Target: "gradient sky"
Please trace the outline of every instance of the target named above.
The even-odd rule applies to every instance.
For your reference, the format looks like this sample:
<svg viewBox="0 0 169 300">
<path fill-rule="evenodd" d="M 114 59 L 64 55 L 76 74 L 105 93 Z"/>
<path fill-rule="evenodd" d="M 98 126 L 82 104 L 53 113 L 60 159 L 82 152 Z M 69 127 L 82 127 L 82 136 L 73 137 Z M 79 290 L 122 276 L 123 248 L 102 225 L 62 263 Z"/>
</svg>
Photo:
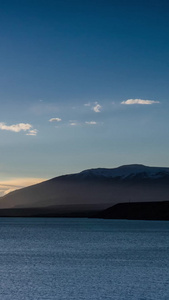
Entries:
<svg viewBox="0 0 169 300">
<path fill-rule="evenodd" d="M 92 1 L 48 0 L 18 0 L 4 1 L 0 0 L 0 150 L 1 154 L 0 169 L 0 195 L 12 189 L 67 173 L 75 173 L 87 168 L 104 167 L 112 168 L 123 164 L 140 163 L 152 166 L 169 166 L 169 32 L 169 2 L 161 0 L 131 1 L 98 0 Z"/>
</svg>

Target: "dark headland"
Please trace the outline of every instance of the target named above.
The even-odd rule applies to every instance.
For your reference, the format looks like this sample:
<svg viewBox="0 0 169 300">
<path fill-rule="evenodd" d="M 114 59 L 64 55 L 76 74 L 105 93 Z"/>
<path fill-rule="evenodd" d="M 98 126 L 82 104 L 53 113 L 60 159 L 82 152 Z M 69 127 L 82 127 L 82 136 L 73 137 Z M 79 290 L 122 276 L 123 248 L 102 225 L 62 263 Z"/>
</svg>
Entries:
<svg viewBox="0 0 169 300">
<path fill-rule="evenodd" d="M 92 217 L 110 219 L 127 219 L 158 220 L 169 220 L 169 168 L 159 167 L 150 167 L 142 165 L 128 165 L 117 168 L 108 169 L 102 168 L 86 170 L 76 174 L 60 176 L 44 182 L 12 192 L 0 198 L 0 217 Z"/>
</svg>

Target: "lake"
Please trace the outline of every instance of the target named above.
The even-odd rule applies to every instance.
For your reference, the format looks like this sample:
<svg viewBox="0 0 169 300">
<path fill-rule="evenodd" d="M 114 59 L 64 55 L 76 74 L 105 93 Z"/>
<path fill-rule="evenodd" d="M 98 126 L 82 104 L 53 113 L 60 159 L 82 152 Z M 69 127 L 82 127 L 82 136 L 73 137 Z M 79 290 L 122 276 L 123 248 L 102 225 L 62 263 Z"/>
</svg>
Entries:
<svg viewBox="0 0 169 300">
<path fill-rule="evenodd" d="M 60 300 L 64 299 L 69 300 L 106 300 L 110 299 L 117 300 L 169 300 L 169 221 L 139 221 L 117 220 L 54 218 L 0 218 L 0 299 L 5 300 L 43 300 L 55 299 Z"/>
</svg>

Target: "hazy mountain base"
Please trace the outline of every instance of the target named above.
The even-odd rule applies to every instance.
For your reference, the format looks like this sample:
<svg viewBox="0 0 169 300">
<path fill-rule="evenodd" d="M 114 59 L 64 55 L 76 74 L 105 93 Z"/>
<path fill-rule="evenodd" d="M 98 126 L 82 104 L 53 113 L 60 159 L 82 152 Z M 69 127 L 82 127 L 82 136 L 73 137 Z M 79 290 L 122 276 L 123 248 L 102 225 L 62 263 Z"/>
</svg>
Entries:
<svg viewBox="0 0 169 300">
<path fill-rule="evenodd" d="M 0 208 L 33 208 L 51 207 L 77 205 L 83 206 L 90 205 L 99 205 L 102 210 L 118 203 L 129 202 L 136 202 L 167 201 L 169 198 L 169 186 L 168 182 L 164 183 L 157 180 L 153 180 L 144 181 L 146 180 L 136 181 L 118 181 L 114 179 L 99 180 L 93 179 L 82 181 L 63 178 L 62 180 L 58 179 L 49 181 L 13 192 L 0 198 Z"/>
</svg>

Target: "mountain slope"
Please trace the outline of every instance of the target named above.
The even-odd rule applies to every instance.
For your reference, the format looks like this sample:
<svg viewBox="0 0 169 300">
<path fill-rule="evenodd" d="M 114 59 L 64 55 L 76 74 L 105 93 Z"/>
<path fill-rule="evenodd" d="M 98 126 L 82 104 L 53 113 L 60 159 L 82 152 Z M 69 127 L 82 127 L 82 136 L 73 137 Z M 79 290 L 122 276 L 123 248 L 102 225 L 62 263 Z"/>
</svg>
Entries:
<svg viewBox="0 0 169 300">
<path fill-rule="evenodd" d="M 151 167 L 140 165 L 128 165 L 117 168 L 109 169 L 102 168 L 86 170 L 76 174 L 60 176 L 38 184 L 12 192 L 0 198 L 0 209 L 39 209 L 62 214 L 60 215 L 75 213 L 102 210 L 112 206 L 117 203 L 128 202 L 140 202 L 163 201 L 169 200 L 169 168 Z"/>
</svg>

